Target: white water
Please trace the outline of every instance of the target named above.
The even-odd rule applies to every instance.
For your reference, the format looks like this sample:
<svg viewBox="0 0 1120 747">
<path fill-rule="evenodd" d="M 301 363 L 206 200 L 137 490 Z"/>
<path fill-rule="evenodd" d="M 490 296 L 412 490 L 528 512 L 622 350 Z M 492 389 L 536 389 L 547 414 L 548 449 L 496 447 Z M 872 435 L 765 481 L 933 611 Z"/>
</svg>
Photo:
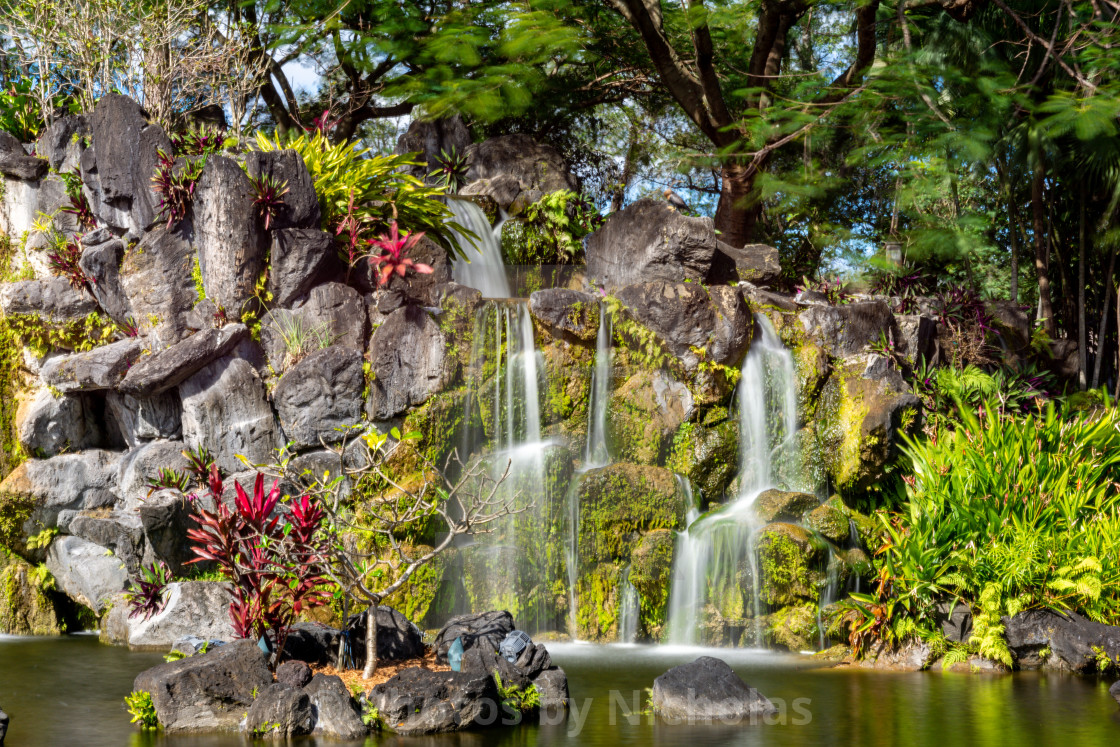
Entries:
<svg viewBox="0 0 1120 747">
<path fill-rule="evenodd" d="M 737 498 L 729 505 L 700 518 L 689 517 L 689 527 L 678 536 L 670 599 L 669 620 L 669 643 L 692 646 L 702 642 L 700 635 L 706 609 L 711 604 L 725 616 L 737 620 L 751 617 L 752 645 L 762 646 L 760 580 L 754 543 L 758 522 L 752 505 L 759 494 L 769 488 L 793 489 L 799 485 L 801 465 L 797 441 L 796 376 L 792 355 L 782 345 L 766 316 L 756 315 L 759 338 L 755 339 L 742 367 L 738 396 L 740 436 L 740 463 Z"/>
<path fill-rule="evenodd" d="M 591 383 L 591 395 L 588 414 L 588 431 L 584 459 L 584 470 L 605 466 L 611 462 L 606 440 L 606 429 L 612 371 L 612 346 L 613 322 L 605 304 L 600 303 L 600 322 L 597 336 L 595 365 Z"/>
<path fill-rule="evenodd" d="M 480 290 L 484 298 L 509 298 L 511 293 L 500 245 L 502 221 L 492 228 L 483 210 L 474 201 L 459 199 L 448 199 L 447 203 L 454 216 L 455 222 L 474 233 L 479 238 L 475 241 L 454 230 L 455 241 L 468 257 L 469 261 L 456 256 L 452 261 L 452 276 L 457 283 Z"/>
<path fill-rule="evenodd" d="M 637 589 L 629 581 L 630 570 L 628 566 L 621 579 L 618 632 L 619 641 L 623 643 L 636 643 L 639 612 L 639 597 Z"/>
</svg>

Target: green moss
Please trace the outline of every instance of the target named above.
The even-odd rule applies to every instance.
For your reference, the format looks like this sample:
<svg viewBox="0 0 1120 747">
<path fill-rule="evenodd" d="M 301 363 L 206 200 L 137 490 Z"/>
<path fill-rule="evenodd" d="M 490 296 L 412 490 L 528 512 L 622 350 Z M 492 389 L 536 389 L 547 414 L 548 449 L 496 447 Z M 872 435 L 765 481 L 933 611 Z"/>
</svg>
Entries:
<svg viewBox="0 0 1120 747">
<path fill-rule="evenodd" d="M 397 593 L 385 599 L 384 603 L 398 610 L 409 620 L 421 625 L 427 621 L 441 588 L 448 560 L 442 553 L 418 569 L 411 577 L 408 583 Z M 431 550 L 430 546 L 416 546 L 412 552 L 417 555 Z"/>
<path fill-rule="evenodd" d="M 814 648 L 820 639 L 816 616 L 816 606 L 811 604 L 788 606 L 768 616 L 766 623 L 766 634 L 770 644 L 786 648 L 790 651 L 802 651 Z"/>
<path fill-rule="evenodd" d="M 5 317 L 9 336 L 14 336 L 22 345 L 31 349 L 39 357 L 58 349 L 73 351 L 87 351 L 115 340 L 119 329 L 116 324 L 106 316 L 94 311 L 83 317 L 61 323 L 52 322 L 36 315 L 12 314 Z"/>
<path fill-rule="evenodd" d="M 673 471 L 688 478 L 694 488 L 706 501 L 721 500 L 737 471 L 738 465 L 738 423 L 726 419 L 711 428 L 687 422 L 677 430 L 666 466 Z"/>
<path fill-rule="evenodd" d="M 778 606 L 797 604 L 807 600 L 816 602 L 819 598 L 819 590 L 816 586 L 814 568 L 820 563 L 819 550 L 814 547 L 809 534 L 804 528 L 790 524 L 777 523 L 768 525 L 762 532 L 758 544 L 759 559 L 762 581 L 760 595 L 767 604 Z"/>
<path fill-rule="evenodd" d="M 839 499 L 833 498 L 808 513 L 804 518 L 805 526 L 831 541 L 836 542 L 844 542 L 850 537 L 850 530 L 848 516 L 841 503 L 838 507 Z"/>
<path fill-rule="evenodd" d="M 579 547 L 581 566 L 604 560 L 617 560 L 625 564 L 629 562 L 634 543 L 639 534 L 661 529 L 677 530 L 682 527 L 687 507 L 677 479 L 670 471 L 661 468 L 621 463 L 586 472 L 579 488 Z"/>
<path fill-rule="evenodd" d="M 668 530 L 655 530 L 643 536 L 632 553 L 629 580 L 639 593 L 639 633 L 653 640 L 660 640 L 665 624 L 672 577 L 672 567 L 675 549 L 675 533 Z"/>
<path fill-rule="evenodd" d="M 194 282 L 197 297 L 196 304 L 206 298 L 204 283 L 199 260 L 197 254 L 193 257 L 192 270 L 192 278 Z"/>
<path fill-rule="evenodd" d="M 577 589 L 579 604 L 576 618 L 577 634 L 582 640 L 597 641 L 616 640 L 618 636 L 618 620 L 620 609 L 619 586 L 622 577 L 620 564 L 607 562 L 599 564 L 584 572 L 579 577 Z"/>
<path fill-rule="evenodd" d="M 48 591 L 35 581 L 38 574 L 29 564 L 14 558 L 5 558 L 0 554 L 0 633 L 26 635 L 59 635 L 65 632 L 66 628 L 59 615 Z"/>
</svg>

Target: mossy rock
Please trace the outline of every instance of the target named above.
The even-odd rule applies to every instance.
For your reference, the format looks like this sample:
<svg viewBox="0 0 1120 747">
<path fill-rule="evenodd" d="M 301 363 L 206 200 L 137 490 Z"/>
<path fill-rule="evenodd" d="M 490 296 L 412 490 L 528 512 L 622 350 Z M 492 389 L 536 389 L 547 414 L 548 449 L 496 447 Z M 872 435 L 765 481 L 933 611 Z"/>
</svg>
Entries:
<svg viewBox="0 0 1120 747">
<path fill-rule="evenodd" d="M 850 537 L 851 533 L 849 521 L 846 511 L 836 505 L 839 501 L 835 497 L 807 513 L 804 518 L 804 523 L 806 527 L 818 533 L 832 542 L 839 543 L 847 541 Z"/>
<path fill-rule="evenodd" d="M 542 422 L 546 425 L 559 424 L 561 432 L 567 437 L 575 439 L 586 435 L 591 395 L 591 383 L 595 351 L 584 345 L 574 344 L 565 340 L 553 340 L 541 348 L 547 374 L 548 384 L 541 412 Z"/>
<path fill-rule="evenodd" d="M 639 594 L 639 635 L 652 640 L 660 640 L 664 628 L 672 578 L 672 570 L 676 541 L 675 532 L 668 530 L 655 530 L 643 536 L 635 546 L 631 559 L 629 579 Z"/>
<path fill-rule="evenodd" d="M 787 606 L 768 616 L 765 621 L 766 636 L 770 644 L 795 652 L 813 649 L 818 645 L 820 634 L 817 621 L 816 607 L 813 603 Z"/>
<path fill-rule="evenodd" d="M 492 226 L 497 224 L 500 217 L 500 211 L 499 206 L 495 199 L 488 195 L 457 195 L 461 199 L 470 200 L 480 207 Z"/>
<path fill-rule="evenodd" d="M 819 500 L 812 494 L 774 489 L 768 489 L 759 494 L 756 498 L 753 505 L 754 511 L 759 520 L 765 523 L 780 521 L 793 522 L 800 521 L 803 515 L 819 506 Z"/>
<path fill-rule="evenodd" d="M 383 603 L 397 609 L 409 620 L 415 622 L 422 627 L 429 621 L 429 616 L 433 611 L 432 607 L 442 587 L 444 574 L 450 558 L 441 553 L 417 570 L 410 578 L 408 583 L 395 594 L 385 598 Z M 431 550 L 431 546 L 418 545 L 409 549 L 406 554 L 410 558 L 419 556 Z"/>
<path fill-rule="evenodd" d="M 738 424 L 729 419 L 712 426 L 705 426 L 687 422 L 678 429 L 667 464 L 668 468 L 688 478 L 694 490 L 699 492 L 706 501 L 721 499 L 738 471 Z"/>
<path fill-rule="evenodd" d="M 639 464 L 653 465 L 662 463 L 677 429 L 692 416 L 694 400 L 690 390 L 663 370 L 637 370 L 612 394 L 607 425 L 607 434 L 610 453 L 618 459 Z"/>
<path fill-rule="evenodd" d="M 761 580 L 760 596 L 767 604 L 778 606 L 801 604 L 806 601 L 816 602 L 819 598 L 818 582 L 824 553 L 809 531 L 803 527 L 788 523 L 777 522 L 766 525 L 759 533 L 757 542 Z"/>
<path fill-rule="evenodd" d="M 618 640 L 618 629 L 620 606 L 620 586 L 624 566 L 614 562 L 604 562 L 582 570 L 577 582 L 578 609 L 576 615 L 576 627 L 578 638 L 589 641 L 601 642 Z"/>
<path fill-rule="evenodd" d="M 579 534 L 579 550 L 581 566 L 614 559 L 628 565 L 636 542 L 642 534 L 658 530 L 678 530 L 683 526 L 687 505 L 677 477 L 670 471 L 662 468 L 625 463 L 619 463 L 586 472 L 578 488 Z"/>
<path fill-rule="evenodd" d="M 10 557 L 0 558 L 0 633 L 19 635 L 38 635 L 43 636 L 60 635 L 66 632 L 65 623 L 55 605 L 51 594 L 36 584 L 33 578 L 35 571 L 27 562 Z"/>
<path fill-rule="evenodd" d="M 830 360 L 826 352 L 820 347 L 806 338 L 792 349 L 797 380 L 798 406 L 798 415 L 801 422 L 808 422 L 814 417 L 821 390 L 828 378 L 831 370 Z"/>
<path fill-rule="evenodd" d="M 0 554 L 7 550 L 20 555 L 28 555 L 26 543 L 34 528 L 30 520 L 39 503 L 32 492 L 26 461 L 9 473 L 0 484 Z"/>
<path fill-rule="evenodd" d="M 415 457 L 415 451 L 422 455 L 439 468 L 443 468 L 447 458 L 455 448 L 462 448 L 460 441 L 465 427 L 478 428 L 477 411 L 472 408 L 470 423 L 465 423 L 468 394 L 464 387 L 437 393 L 421 406 L 407 414 L 401 429 L 402 433 L 418 432 L 421 438 L 416 442 L 412 460 L 404 458 L 401 463 L 392 465 L 401 475 L 419 469 L 421 463 Z"/>
</svg>

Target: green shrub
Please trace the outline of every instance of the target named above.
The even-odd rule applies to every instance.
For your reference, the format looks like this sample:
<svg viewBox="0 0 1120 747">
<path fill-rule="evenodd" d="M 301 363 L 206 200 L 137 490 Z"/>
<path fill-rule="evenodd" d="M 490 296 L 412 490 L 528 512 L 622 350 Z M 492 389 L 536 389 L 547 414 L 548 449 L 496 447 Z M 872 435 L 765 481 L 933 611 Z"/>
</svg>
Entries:
<svg viewBox="0 0 1120 747">
<path fill-rule="evenodd" d="M 129 713 L 132 717 L 131 723 L 138 724 L 142 730 L 159 730 L 159 721 L 151 695 L 145 691 L 134 691 L 125 697 L 125 703 Z"/>
<path fill-rule="evenodd" d="M 537 710 L 540 706 L 540 694 L 538 689 L 533 683 L 524 688 L 513 685 L 504 685 L 499 674 L 495 672 L 494 677 L 501 700 L 506 707 L 524 714 Z"/>
<path fill-rule="evenodd" d="M 569 190 L 548 193 L 527 207 L 516 221 L 511 222 L 503 233 L 503 250 L 509 263 L 521 265 L 560 265 L 579 261 L 583 254 L 582 239 L 603 224 L 603 219 L 598 210 L 580 194 Z"/>
</svg>

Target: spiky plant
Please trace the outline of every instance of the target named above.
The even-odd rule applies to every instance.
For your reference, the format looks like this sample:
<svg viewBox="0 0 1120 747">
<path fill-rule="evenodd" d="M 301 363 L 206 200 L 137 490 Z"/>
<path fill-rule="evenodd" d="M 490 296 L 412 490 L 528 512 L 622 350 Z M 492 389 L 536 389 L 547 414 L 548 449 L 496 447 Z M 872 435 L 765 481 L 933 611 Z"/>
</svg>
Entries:
<svg viewBox="0 0 1120 747">
<path fill-rule="evenodd" d="M 76 289 L 80 289 L 92 286 L 93 281 L 80 266 L 80 261 L 82 252 L 77 239 L 73 241 L 58 244 L 55 249 L 48 253 L 48 266 L 55 275 L 67 278 L 71 286 Z"/>
<path fill-rule="evenodd" d="M 379 255 L 370 255 L 370 263 L 378 271 L 378 285 L 385 285 L 394 274 L 403 278 L 409 270 L 422 274 L 430 274 L 434 269 L 428 265 L 416 262 L 407 256 L 424 235 L 424 232 L 400 234 L 396 220 L 390 223 L 390 234 L 370 241 L 370 245 L 382 251 Z"/>
<path fill-rule="evenodd" d="M 152 179 L 153 189 L 159 196 L 159 215 L 167 217 L 167 229 L 183 220 L 187 215 L 193 201 L 196 183 L 201 174 L 204 164 L 204 159 L 186 160 L 180 165 L 175 158 L 160 150 L 157 154 L 158 160 Z"/>
<path fill-rule="evenodd" d="M 167 565 L 161 561 L 152 563 L 149 567 L 140 566 L 140 578 L 134 581 L 131 588 L 125 595 L 130 610 L 129 618 L 141 617 L 145 621 L 162 611 L 164 604 L 164 595 L 166 587 L 172 580 L 173 576 Z"/>
<path fill-rule="evenodd" d="M 254 202 L 259 215 L 263 218 L 265 230 L 269 230 L 276 217 L 277 212 L 284 204 L 283 198 L 290 191 L 286 181 L 279 180 L 270 175 L 264 175 L 251 180 L 255 193 Z"/>
</svg>

